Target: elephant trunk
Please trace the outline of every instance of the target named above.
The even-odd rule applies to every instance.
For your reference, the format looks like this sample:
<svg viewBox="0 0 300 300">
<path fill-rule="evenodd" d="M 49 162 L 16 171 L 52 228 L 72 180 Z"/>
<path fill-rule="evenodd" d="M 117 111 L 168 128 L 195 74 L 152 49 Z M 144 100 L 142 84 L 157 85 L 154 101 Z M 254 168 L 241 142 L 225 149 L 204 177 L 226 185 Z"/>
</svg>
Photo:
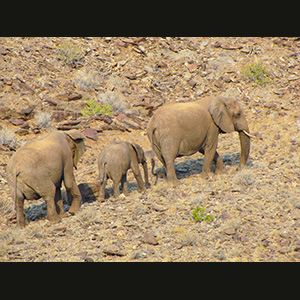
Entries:
<svg viewBox="0 0 300 300">
<path fill-rule="evenodd" d="M 147 188 L 150 187 L 148 175 L 148 170 L 147 163 L 145 160 L 142 164 L 144 172 L 144 176 L 145 182 Z"/>
<path fill-rule="evenodd" d="M 239 168 L 243 168 L 245 165 L 249 156 L 250 148 L 250 137 L 243 132 L 244 131 L 239 131 L 239 135 L 241 148 L 241 153 L 239 165 Z M 249 130 L 248 125 L 246 129 L 243 129 L 247 132 L 249 132 Z"/>
</svg>

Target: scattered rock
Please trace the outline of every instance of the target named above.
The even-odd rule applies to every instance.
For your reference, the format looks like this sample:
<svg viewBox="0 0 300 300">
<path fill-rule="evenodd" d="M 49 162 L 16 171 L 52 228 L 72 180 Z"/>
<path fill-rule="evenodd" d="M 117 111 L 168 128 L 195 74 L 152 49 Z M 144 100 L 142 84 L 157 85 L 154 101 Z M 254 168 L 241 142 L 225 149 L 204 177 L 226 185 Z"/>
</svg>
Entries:
<svg viewBox="0 0 300 300">
<path fill-rule="evenodd" d="M 88 128 L 86 128 L 83 132 L 83 133 L 86 137 L 95 141 L 99 140 L 98 139 L 98 134 L 96 129 Z"/>
<path fill-rule="evenodd" d="M 48 98 L 47 98 L 43 101 L 50 104 L 54 106 L 57 106 L 58 102 L 52 99 Z"/>
<path fill-rule="evenodd" d="M 227 234 L 228 235 L 234 235 L 236 231 L 234 226 L 228 226 L 230 227 L 226 227 L 223 231 L 223 233 Z"/>
<path fill-rule="evenodd" d="M 12 125 L 18 126 L 23 125 L 25 121 L 22 119 L 10 119 L 10 121 L 9 119 L 10 123 L 14 124 Z"/>
<path fill-rule="evenodd" d="M 71 101 L 78 100 L 82 98 L 82 95 L 80 93 L 74 92 L 67 92 L 67 93 L 56 95 L 58 96 L 54 97 L 61 101 Z"/>
<path fill-rule="evenodd" d="M 155 238 L 153 234 L 146 232 L 144 235 L 143 239 L 141 240 L 145 243 L 152 244 L 150 245 L 155 245 L 159 244 L 159 243 L 156 238 Z"/>
<path fill-rule="evenodd" d="M 127 252 L 121 250 L 113 246 L 111 246 L 109 247 L 104 249 L 103 252 L 105 254 L 115 256 L 113 255 L 120 256 L 126 256 L 127 254 Z"/>
</svg>

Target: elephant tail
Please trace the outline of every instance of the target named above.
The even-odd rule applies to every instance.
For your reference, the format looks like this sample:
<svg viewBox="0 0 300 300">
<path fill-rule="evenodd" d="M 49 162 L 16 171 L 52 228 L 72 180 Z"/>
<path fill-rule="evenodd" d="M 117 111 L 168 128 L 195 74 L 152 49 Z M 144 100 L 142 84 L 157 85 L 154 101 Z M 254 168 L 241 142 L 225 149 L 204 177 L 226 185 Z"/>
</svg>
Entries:
<svg viewBox="0 0 300 300">
<path fill-rule="evenodd" d="M 102 165 L 102 167 L 100 169 L 99 175 L 100 181 L 101 186 L 105 180 L 107 176 L 107 172 L 106 168 L 107 164 L 105 161 Z"/>
<path fill-rule="evenodd" d="M 155 184 L 157 184 L 158 178 L 157 171 L 156 173 L 154 169 L 155 167 L 154 152 L 154 148 L 153 139 L 154 133 L 156 129 L 156 128 L 153 129 L 149 127 L 147 129 L 147 133 L 151 146 L 151 173 L 155 176 L 156 176 Z"/>
<path fill-rule="evenodd" d="M 15 209 L 16 209 L 17 201 L 17 180 L 18 176 L 20 173 L 21 172 L 16 169 L 18 168 L 13 168 L 12 174 L 13 186 L 13 200 L 15 205 Z"/>
</svg>

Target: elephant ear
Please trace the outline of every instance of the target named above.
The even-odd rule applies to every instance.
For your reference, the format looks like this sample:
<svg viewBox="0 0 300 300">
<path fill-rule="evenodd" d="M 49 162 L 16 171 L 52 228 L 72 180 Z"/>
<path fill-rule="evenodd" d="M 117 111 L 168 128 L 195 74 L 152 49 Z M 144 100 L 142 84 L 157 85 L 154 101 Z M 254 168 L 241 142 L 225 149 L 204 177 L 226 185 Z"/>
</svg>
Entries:
<svg viewBox="0 0 300 300">
<path fill-rule="evenodd" d="M 71 130 L 67 132 L 64 133 L 72 140 L 69 143 L 71 148 L 73 159 L 73 164 L 76 169 L 77 169 L 77 166 L 78 162 L 86 150 L 84 142 L 85 137 L 84 136 L 80 131 L 76 130 Z"/>
<path fill-rule="evenodd" d="M 229 113 L 226 103 L 226 98 L 222 97 L 216 97 L 212 99 L 209 107 L 209 111 L 216 125 L 224 132 L 229 133 L 234 131 L 234 125 Z"/>
<path fill-rule="evenodd" d="M 143 158 L 144 156 L 142 148 L 138 145 L 134 143 L 131 144 L 136 153 L 138 159 L 138 163 L 143 163 Z"/>
</svg>

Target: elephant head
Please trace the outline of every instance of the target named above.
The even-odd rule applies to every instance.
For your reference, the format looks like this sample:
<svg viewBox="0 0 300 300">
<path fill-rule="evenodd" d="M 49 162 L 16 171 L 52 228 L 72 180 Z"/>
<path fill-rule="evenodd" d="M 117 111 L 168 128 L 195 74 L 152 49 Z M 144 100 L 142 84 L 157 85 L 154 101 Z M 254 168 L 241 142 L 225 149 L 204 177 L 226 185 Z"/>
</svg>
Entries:
<svg viewBox="0 0 300 300">
<path fill-rule="evenodd" d="M 147 164 L 144 152 L 142 148 L 138 145 L 134 143 L 131 144 L 137 155 L 138 161 L 138 163 L 142 164 L 144 172 L 144 175 L 146 187 L 148 187 L 150 186 L 148 177 L 148 173 Z"/>
<path fill-rule="evenodd" d="M 239 134 L 241 149 L 241 155 L 239 165 L 239 167 L 243 167 L 246 163 L 249 155 L 250 147 L 250 140 L 249 129 L 247 121 L 245 117 L 244 113 L 239 104 L 235 99 L 222 97 L 220 96 L 212 99 L 209 107 L 209 111 L 213 119 L 215 124 L 220 128 L 221 133 L 227 133 L 237 131 Z"/>
<path fill-rule="evenodd" d="M 73 161 L 73 165 L 77 170 L 77 166 L 78 162 L 84 153 L 86 149 L 84 142 L 85 138 L 83 134 L 80 131 L 72 129 L 72 130 L 64 133 L 66 134 L 72 153 Z"/>
</svg>

